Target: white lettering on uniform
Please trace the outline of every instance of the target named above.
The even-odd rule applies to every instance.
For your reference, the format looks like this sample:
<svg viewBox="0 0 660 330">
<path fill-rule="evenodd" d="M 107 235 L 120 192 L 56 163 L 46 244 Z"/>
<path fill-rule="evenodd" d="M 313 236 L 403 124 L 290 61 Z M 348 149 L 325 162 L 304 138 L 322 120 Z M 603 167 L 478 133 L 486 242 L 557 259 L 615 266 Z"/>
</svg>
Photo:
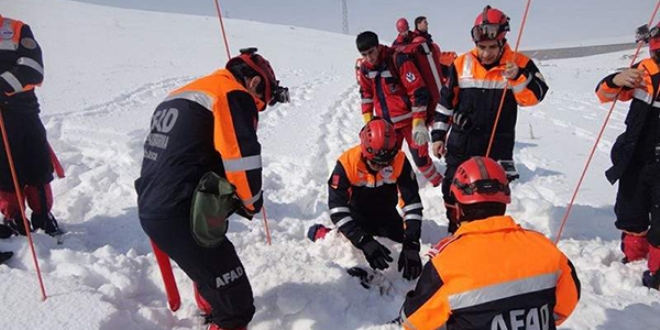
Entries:
<svg viewBox="0 0 660 330">
<path fill-rule="evenodd" d="M 220 276 L 216 278 L 216 287 L 219 288 L 237 280 L 244 275 L 244 271 L 241 265 L 235 269 L 223 274 Z"/>
<path fill-rule="evenodd" d="M 545 304 L 540 308 L 532 308 L 528 310 L 520 309 L 511 310 L 508 312 L 509 320 L 508 325 L 503 314 L 499 314 L 494 317 L 491 323 L 491 330 L 550 330 L 550 314 L 549 305 Z"/>
</svg>

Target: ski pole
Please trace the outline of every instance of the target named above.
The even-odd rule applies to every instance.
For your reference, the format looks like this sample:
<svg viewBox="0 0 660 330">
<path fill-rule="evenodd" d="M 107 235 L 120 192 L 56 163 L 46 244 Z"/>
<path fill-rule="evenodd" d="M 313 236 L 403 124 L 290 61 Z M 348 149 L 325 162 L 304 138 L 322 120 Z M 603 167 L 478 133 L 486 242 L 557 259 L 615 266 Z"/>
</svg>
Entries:
<svg viewBox="0 0 660 330">
<path fill-rule="evenodd" d="M 598 145 L 606 128 L 619 96 L 623 88 L 624 87 L 619 87 L 615 97 L 602 125 L 594 144 L 588 157 L 582 173 L 579 179 L 565 213 L 557 233 L 554 243 L 558 243 L 562 234 L 576 198 L 584 178 L 592 160 Z M 644 42 L 643 41 L 639 41 L 635 52 L 630 63 L 629 68 L 633 66 Z M 654 11 L 653 11 L 648 25 L 651 26 L 652 23 L 660 7 L 660 0 L 656 4 Z"/>
<path fill-rule="evenodd" d="M 218 17 L 224 42 L 225 48 L 227 54 L 227 58 L 230 59 L 231 57 L 227 39 L 223 21 L 220 4 L 219 5 L 219 0 L 215 0 L 215 4 Z"/>
<path fill-rule="evenodd" d="M 39 284 L 42 296 L 42 301 L 46 301 L 47 297 L 37 257 L 32 238 L 29 224 L 25 214 L 25 206 L 23 202 L 24 201 L 22 192 L 22 188 L 19 184 L 14 164 L 4 120 L 2 113 L 2 109 L 0 109 L 0 128 L 7 158 L 12 176 L 13 183 L 21 214 L 23 221 L 23 225 L 28 239 L 33 260 L 37 274 Z"/>
<path fill-rule="evenodd" d="M 181 305 L 181 301 L 180 296 L 172 268 L 169 256 L 160 250 L 156 244 L 152 241 L 150 241 L 158 265 L 162 276 L 168 301 L 169 308 L 173 312 L 177 311 Z"/>
<path fill-rule="evenodd" d="M 491 134 L 487 149 L 485 156 L 489 157 L 494 139 L 495 134 L 496 130 L 500 117 L 509 85 L 509 80 L 505 78 L 505 84 L 494 123 Z M 520 29 L 515 46 L 512 62 L 516 63 L 515 62 L 521 38 L 525 27 L 526 21 L 531 3 L 531 0 L 527 0 L 527 1 Z"/>
<path fill-rule="evenodd" d="M 264 226 L 266 234 L 267 244 L 270 245 L 271 245 L 271 239 L 270 232 L 269 230 L 267 217 L 266 210 L 265 206 L 262 206 L 262 212 L 264 224 Z"/>
</svg>

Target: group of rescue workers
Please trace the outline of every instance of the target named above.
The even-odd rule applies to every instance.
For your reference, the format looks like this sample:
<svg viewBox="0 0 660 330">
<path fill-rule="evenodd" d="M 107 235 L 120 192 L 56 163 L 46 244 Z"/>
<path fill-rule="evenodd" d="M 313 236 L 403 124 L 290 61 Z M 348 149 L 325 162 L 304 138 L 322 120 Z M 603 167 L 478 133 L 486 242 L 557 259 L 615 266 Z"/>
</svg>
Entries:
<svg viewBox="0 0 660 330">
<path fill-rule="evenodd" d="M 535 106 L 547 96 L 548 86 L 534 62 L 508 46 L 509 16 L 487 5 L 476 17 L 470 33 L 476 47 L 463 55 L 441 51 L 428 32 L 428 19 L 420 15 L 412 32 L 405 18 L 395 22 L 399 34 L 391 47 L 381 44 L 377 35 L 370 31 L 359 33 L 355 42 L 361 56 L 355 66 L 365 124 L 359 133 L 360 143 L 341 154 L 328 180 L 328 205 L 332 225 L 362 253 L 373 270 L 387 269 L 392 261 L 391 251 L 375 237 L 387 238 L 403 245 L 396 264 L 406 280 L 418 280 L 415 289 L 407 294 L 398 321 L 407 329 L 554 329 L 571 315 L 580 297 L 580 283 L 571 261 L 542 234 L 523 229 L 505 212 L 511 200 L 510 181 L 518 177 L 512 162 L 518 106 Z M 228 61 L 225 67 L 171 92 L 154 112 L 146 141 L 140 177 L 135 181 L 140 222 L 151 241 L 170 257 L 195 282 L 196 300 L 210 323 L 209 330 L 246 329 L 255 312 L 252 288 L 236 250 L 225 234 L 227 217 L 235 213 L 250 220 L 263 207 L 261 146 L 256 135 L 259 113 L 269 106 L 290 101 L 288 89 L 281 85 L 268 61 L 250 47 Z M 648 258 L 648 269 L 643 275 L 643 285 L 657 290 L 660 284 L 660 105 L 660 27 L 655 26 L 647 35 L 651 57 L 626 70 L 607 76 L 596 89 L 600 101 L 632 100 L 625 130 L 612 149 L 613 167 L 606 172 L 610 182 L 620 181 L 615 208 L 625 262 Z M 47 142 L 34 89 L 43 79 L 42 53 L 27 24 L 0 16 L 0 105 L 13 158 L 19 190 L 15 188 L 4 143 L 0 157 L 0 206 L 4 219 L 0 234 L 4 238 L 40 229 L 53 236 L 60 232 L 51 211 L 54 155 Z M 434 187 L 441 185 L 450 235 L 431 249 L 431 259 L 422 267 L 420 248 L 423 209 L 416 173 L 402 149 L 404 140 L 418 172 Z M 331 229 L 319 223 L 310 228 L 308 235 L 312 242 L 323 238 Z M 32 211 L 30 228 L 22 227 L 23 192 Z M 446 167 L 442 176 L 429 156 L 445 159 Z M 495 122 L 501 98 L 505 97 L 497 127 Z M 0 263 L 12 256 L 2 253 Z"/>
</svg>

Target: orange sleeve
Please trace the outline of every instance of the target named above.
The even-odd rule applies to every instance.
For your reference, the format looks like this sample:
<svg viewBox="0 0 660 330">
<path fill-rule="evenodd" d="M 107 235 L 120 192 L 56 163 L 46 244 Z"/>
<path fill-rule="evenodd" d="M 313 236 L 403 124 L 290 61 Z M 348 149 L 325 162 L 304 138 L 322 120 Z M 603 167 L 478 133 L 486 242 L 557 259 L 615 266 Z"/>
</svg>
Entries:
<svg viewBox="0 0 660 330">
<path fill-rule="evenodd" d="M 409 330 L 437 329 L 444 325 L 451 315 L 451 311 L 447 294 L 443 288 L 443 282 L 432 260 L 426 264 L 418 281 L 415 290 L 409 292 L 406 296 L 406 298 L 400 314 L 400 318 L 404 329 Z"/>
<path fill-rule="evenodd" d="M 248 92 L 235 90 L 226 94 L 226 99 L 220 99 L 214 109 L 214 144 L 216 149 L 221 155 L 225 172 L 228 180 L 236 187 L 236 192 L 244 207 L 248 212 L 253 214 L 259 211 L 263 203 L 262 192 L 262 170 L 261 147 L 256 134 L 256 128 L 258 113 L 253 97 Z"/>
</svg>

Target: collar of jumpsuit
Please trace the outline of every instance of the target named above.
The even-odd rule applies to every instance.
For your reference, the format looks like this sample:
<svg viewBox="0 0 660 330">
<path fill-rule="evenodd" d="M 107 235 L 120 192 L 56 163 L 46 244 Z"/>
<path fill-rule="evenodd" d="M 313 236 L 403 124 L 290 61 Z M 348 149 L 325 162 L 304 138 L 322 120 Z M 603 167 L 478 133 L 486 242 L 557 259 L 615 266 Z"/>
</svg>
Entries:
<svg viewBox="0 0 660 330">
<path fill-rule="evenodd" d="M 489 218 L 465 222 L 461 222 L 459 229 L 455 232 L 454 237 L 458 238 L 462 235 L 477 233 L 484 233 L 501 231 L 508 230 L 517 230 L 521 227 L 509 216 L 495 216 Z"/>
</svg>

